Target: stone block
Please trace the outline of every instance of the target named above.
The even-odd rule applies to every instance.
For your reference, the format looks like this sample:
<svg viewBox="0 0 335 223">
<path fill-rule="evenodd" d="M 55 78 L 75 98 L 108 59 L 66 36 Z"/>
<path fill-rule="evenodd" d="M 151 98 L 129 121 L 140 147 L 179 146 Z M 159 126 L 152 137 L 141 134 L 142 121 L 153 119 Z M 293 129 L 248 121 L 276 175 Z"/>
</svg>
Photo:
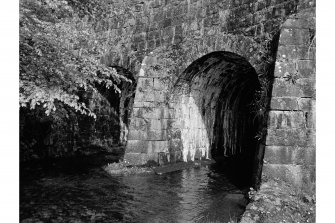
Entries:
<svg viewBox="0 0 335 223">
<path fill-rule="evenodd" d="M 151 77 L 139 77 L 138 80 L 137 87 L 142 89 L 144 91 L 150 90 L 152 89 L 154 85 L 153 80 L 155 80 Z"/>
<path fill-rule="evenodd" d="M 156 130 L 148 130 L 148 138 L 146 139 L 151 140 L 168 140 L 168 136 L 167 131 L 166 129 L 158 129 Z"/>
<path fill-rule="evenodd" d="M 286 73 L 292 74 L 296 73 L 296 66 L 295 62 L 291 61 L 292 60 L 288 61 L 284 60 L 285 61 L 276 61 L 275 66 L 274 76 L 277 77 L 284 77 L 288 74 Z"/>
<path fill-rule="evenodd" d="M 135 117 L 147 119 L 159 119 L 163 118 L 163 115 L 162 108 L 158 108 L 152 107 L 154 108 L 147 108 L 149 107 L 143 108 L 144 107 L 140 108 L 134 108 L 133 111 L 133 116 Z"/>
<path fill-rule="evenodd" d="M 282 26 L 284 28 L 296 28 L 307 29 L 315 26 L 315 20 L 313 21 L 310 19 L 305 18 L 303 19 L 290 18 L 289 20 L 288 18 Z"/>
<path fill-rule="evenodd" d="M 305 117 L 303 112 L 301 111 L 270 111 L 269 114 L 269 119 L 268 128 L 271 129 L 285 129 L 290 128 L 288 129 L 299 128 L 304 128 L 306 125 Z"/>
<path fill-rule="evenodd" d="M 168 119 L 149 119 L 149 129 L 151 130 L 155 130 L 168 129 Z"/>
<path fill-rule="evenodd" d="M 284 28 L 281 30 L 279 44 L 282 45 L 309 45 L 310 40 L 310 36 L 309 31 L 310 30 L 306 29 L 288 28 Z"/>
<path fill-rule="evenodd" d="M 306 121 L 306 128 L 312 129 L 315 130 L 316 128 L 316 119 L 315 112 L 304 112 L 305 117 Z"/>
<path fill-rule="evenodd" d="M 296 59 L 303 60 L 314 60 L 315 58 L 315 47 L 302 46 L 287 46 L 279 45 L 278 48 L 277 56 L 277 60 L 280 59 L 292 60 Z"/>
<path fill-rule="evenodd" d="M 142 165 L 147 163 L 148 159 L 148 155 L 143 153 L 136 153 L 130 152 L 126 152 L 126 153 L 124 157 L 124 161 L 125 161 L 132 165 Z"/>
<path fill-rule="evenodd" d="M 141 90 L 137 90 L 135 96 L 135 101 L 140 102 L 154 102 L 155 100 L 155 96 L 154 91 L 144 91 L 142 88 Z"/>
<path fill-rule="evenodd" d="M 267 163 L 272 164 L 285 164 L 306 165 L 315 165 L 315 158 L 316 156 L 315 151 L 315 147 L 309 147 L 287 146 L 266 146 L 265 149 L 264 159 Z"/>
<path fill-rule="evenodd" d="M 155 102 L 159 102 L 163 103 L 166 102 L 166 93 L 163 91 L 153 91 L 152 94 L 154 94 L 154 100 Z"/>
<path fill-rule="evenodd" d="M 131 120 L 129 128 L 131 129 L 138 130 L 146 131 L 148 127 L 148 124 L 146 120 L 142 118 L 133 117 Z"/>
<path fill-rule="evenodd" d="M 159 106 L 159 103 L 155 102 L 139 101 L 135 101 L 133 107 L 136 108 L 148 108 L 146 109 L 154 108 Z"/>
<path fill-rule="evenodd" d="M 299 109 L 298 104 L 298 98 L 282 97 L 272 97 L 271 100 L 271 105 L 270 103 L 271 110 L 297 110 Z"/>
<path fill-rule="evenodd" d="M 140 108 L 144 107 L 143 104 L 145 102 L 141 101 L 136 101 L 138 100 L 134 101 L 133 106 L 133 108 Z"/>
<path fill-rule="evenodd" d="M 164 83 L 165 82 L 160 79 L 162 78 L 154 78 L 153 81 L 153 89 L 157 91 L 166 90 L 168 86 L 166 85 L 168 84 Z"/>
<path fill-rule="evenodd" d="M 304 129 L 268 129 L 266 140 L 266 145 L 277 146 L 299 146 L 304 147 L 311 146 L 315 146 L 315 132 L 310 129 L 302 128 Z"/>
<path fill-rule="evenodd" d="M 298 102 L 298 106 L 299 110 L 306 111 L 315 111 L 315 99 L 311 98 L 299 98 L 297 102 Z"/>
<path fill-rule="evenodd" d="M 146 140 L 148 139 L 148 135 L 146 130 L 140 130 L 130 129 L 128 136 L 128 140 Z"/>
<path fill-rule="evenodd" d="M 303 78 L 299 79 L 298 78 L 294 84 L 286 79 L 282 78 L 275 78 L 274 84 L 273 85 L 272 96 L 275 97 L 315 97 L 315 80 L 311 79 Z"/>
<path fill-rule="evenodd" d="M 297 63 L 297 71 L 299 72 L 299 76 L 305 78 L 310 78 L 314 79 L 315 78 L 316 70 L 315 60 L 298 60 Z"/>
<path fill-rule="evenodd" d="M 151 145 L 151 151 L 154 153 L 164 152 L 165 153 L 169 151 L 169 142 L 166 140 L 162 140 L 164 141 L 150 141 Z"/>
<path fill-rule="evenodd" d="M 147 150 L 149 145 L 148 142 L 150 141 L 138 140 L 131 140 L 129 139 L 127 143 L 126 149 L 126 153 L 147 153 Z"/>
<path fill-rule="evenodd" d="M 292 184 L 297 187 L 300 188 L 308 190 L 315 184 L 315 165 L 293 165 L 273 164 L 264 164 L 263 166 L 263 170 L 262 172 L 265 177 L 269 179 L 274 179 L 281 180 L 288 183 Z"/>
</svg>

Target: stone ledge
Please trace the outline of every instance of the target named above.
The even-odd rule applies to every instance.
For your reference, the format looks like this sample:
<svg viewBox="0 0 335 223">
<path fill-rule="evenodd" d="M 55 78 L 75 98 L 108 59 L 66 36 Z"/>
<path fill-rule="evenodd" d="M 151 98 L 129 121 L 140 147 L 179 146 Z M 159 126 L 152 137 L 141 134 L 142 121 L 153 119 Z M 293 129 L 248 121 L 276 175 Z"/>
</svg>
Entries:
<svg viewBox="0 0 335 223">
<path fill-rule="evenodd" d="M 202 161 L 186 162 L 179 162 L 162 166 L 154 168 L 153 169 L 155 173 L 159 175 L 167 173 L 181 170 L 186 169 L 197 167 L 199 167 L 202 165 L 208 165 L 216 162 L 213 160 L 200 160 Z"/>
</svg>

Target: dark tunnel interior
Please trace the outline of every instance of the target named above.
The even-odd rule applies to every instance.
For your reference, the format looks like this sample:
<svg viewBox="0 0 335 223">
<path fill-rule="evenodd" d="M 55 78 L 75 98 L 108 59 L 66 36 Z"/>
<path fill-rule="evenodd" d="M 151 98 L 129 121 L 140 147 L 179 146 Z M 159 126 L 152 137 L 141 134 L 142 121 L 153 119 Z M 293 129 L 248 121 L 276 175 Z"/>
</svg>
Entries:
<svg viewBox="0 0 335 223">
<path fill-rule="evenodd" d="M 198 112 L 201 116 L 209 139 L 210 153 L 211 158 L 215 160 L 218 165 L 226 171 L 231 180 L 239 185 L 250 185 L 256 173 L 254 166 L 259 145 L 255 137 L 259 128 L 253 105 L 253 101 L 257 91 L 261 88 L 256 71 L 245 58 L 233 53 L 224 51 L 219 51 L 208 54 L 193 62 L 184 72 L 179 78 L 176 87 L 187 85 L 188 90 L 186 94 L 194 99 Z"/>
</svg>

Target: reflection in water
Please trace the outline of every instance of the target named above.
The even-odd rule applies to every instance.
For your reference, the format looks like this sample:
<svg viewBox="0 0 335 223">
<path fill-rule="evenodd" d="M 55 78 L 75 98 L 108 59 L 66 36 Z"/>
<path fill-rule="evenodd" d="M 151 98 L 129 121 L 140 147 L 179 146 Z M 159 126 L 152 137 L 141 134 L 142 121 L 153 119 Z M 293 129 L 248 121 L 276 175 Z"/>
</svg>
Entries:
<svg viewBox="0 0 335 223">
<path fill-rule="evenodd" d="M 150 222 L 227 222 L 242 213 L 246 204 L 241 191 L 229 182 L 223 173 L 219 171 L 213 166 L 202 167 L 158 175 L 112 177 L 106 174 L 100 169 L 94 169 L 72 173 L 61 172 L 44 174 L 37 177 L 28 177 L 21 173 L 20 190 L 20 222 Z"/>
</svg>

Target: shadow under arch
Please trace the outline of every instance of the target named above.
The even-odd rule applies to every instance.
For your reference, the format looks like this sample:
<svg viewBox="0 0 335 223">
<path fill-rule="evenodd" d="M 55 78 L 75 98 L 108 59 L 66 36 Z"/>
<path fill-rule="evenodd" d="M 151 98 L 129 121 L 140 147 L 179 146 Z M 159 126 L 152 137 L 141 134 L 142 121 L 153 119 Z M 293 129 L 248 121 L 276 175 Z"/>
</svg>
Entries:
<svg viewBox="0 0 335 223">
<path fill-rule="evenodd" d="M 213 158 L 220 165 L 224 168 L 237 184 L 244 183 L 250 184 L 253 180 L 257 171 L 254 168 L 254 162 L 257 150 L 259 146 L 255 137 L 258 130 L 258 122 L 253 109 L 253 101 L 257 91 L 261 88 L 256 71 L 245 58 L 234 53 L 225 51 L 217 51 L 208 54 L 196 60 L 188 66 L 185 70 L 178 78 L 172 91 L 170 104 L 174 107 L 176 112 L 174 125 L 171 129 L 172 133 L 178 132 L 178 134 L 172 134 L 172 142 L 178 140 L 180 141 L 183 160 L 188 161 L 204 158 Z"/>
<path fill-rule="evenodd" d="M 113 120 L 113 124 L 108 125 L 108 131 L 112 133 L 115 139 L 115 146 L 120 145 L 124 146 L 127 140 L 128 135 L 128 131 L 131 113 L 134 100 L 136 85 L 136 79 L 134 74 L 129 70 L 120 66 L 114 65 L 110 67 L 115 69 L 118 75 L 122 76 L 128 79 L 128 81 L 124 80 L 123 78 L 119 78 L 118 81 L 115 81 L 117 86 L 120 90 L 119 92 L 112 88 L 108 88 L 103 84 L 95 84 L 98 91 L 108 102 L 109 104 L 108 106 L 112 108 L 109 118 Z"/>
</svg>

